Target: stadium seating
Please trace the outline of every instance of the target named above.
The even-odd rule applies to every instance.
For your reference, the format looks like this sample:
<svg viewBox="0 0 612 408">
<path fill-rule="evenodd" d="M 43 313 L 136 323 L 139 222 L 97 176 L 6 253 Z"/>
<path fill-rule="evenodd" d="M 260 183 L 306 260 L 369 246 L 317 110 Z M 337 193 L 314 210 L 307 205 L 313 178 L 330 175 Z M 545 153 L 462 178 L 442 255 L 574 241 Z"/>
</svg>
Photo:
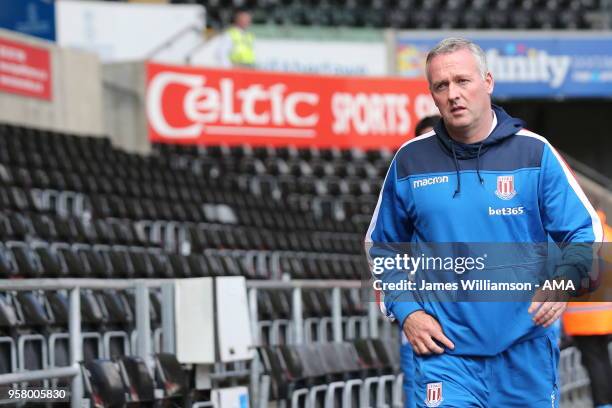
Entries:
<svg viewBox="0 0 612 408">
<path fill-rule="evenodd" d="M 114 149 L 106 139 L 69 136 L 4 125 L 0 135 L 1 152 L 7 152 L 0 162 L 4 183 L 0 188 L 0 227 L 8 239 L 0 246 L 1 272 L 4 277 L 93 277 L 105 278 L 170 277 L 243 275 L 253 279 L 276 277 L 284 272 L 302 278 L 358 278 L 362 267 L 361 240 L 376 199 L 376 193 L 389 158 L 349 151 L 305 149 L 263 149 L 215 147 L 200 149 L 159 146 L 155 155 L 144 157 Z M 254 267 L 271 260 L 268 251 L 285 251 L 275 267 Z M 302 263 L 302 268 L 281 270 Z M 65 154 L 66 161 L 55 160 Z M 266 269 L 277 275 L 265 275 Z M 285 258 L 297 258 L 297 263 Z"/>
<path fill-rule="evenodd" d="M 82 366 L 85 382 L 85 392 L 96 407 L 112 407 L 135 406 L 144 407 L 151 406 L 185 406 L 184 401 L 188 396 L 188 392 L 185 374 L 182 368 L 173 355 L 163 354 L 155 354 L 155 375 L 152 376 L 144 361 L 137 357 L 123 357 L 112 360 L 98 359 L 85 362 Z M 168 402 L 175 402 L 171 405 L 167 405 Z"/>
<path fill-rule="evenodd" d="M 364 1 L 346 0 L 341 1 L 283 2 L 260 0 L 207 1 L 199 0 L 172 0 L 172 3 L 201 4 L 207 8 L 207 24 L 216 30 L 231 25 L 233 10 L 243 7 L 247 7 L 253 10 L 253 22 L 259 24 L 294 25 L 340 27 L 358 27 L 418 29 L 598 29 L 597 20 L 591 16 L 610 13 L 609 3 L 605 1 L 589 0 L 534 0 L 524 1 L 506 0 L 500 1 L 478 0 L 368 0 Z"/>
<path fill-rule="evenodd" d="M 364 152 L 357 150 L 209 146 L 205 147 L 157 145 L 151 155 L 143 156 L 115 149 L 106 138 L 82 137 L 0 123 L 0 273 L 3 279 L 44 278 L 85 278 L 114 279 L 243 276 L 250 280 L 311 279 L 359 279 L 369 271 L 362 250 L 362 239 L 377 198 L 378 189 L 392 153 L 384 150 Z M 104 404 L 147 403 L 151 401 L 151 382 L 168 397 L 186 398 L 189 393 L 179 365 L 172 363 L 172 357 L 158 356 L 157 379 L 142 378 L 142 365 L 136 359 L 135 296 L 132 290 L 81 290 L 83 361 L 88 396 Z M 0 371 L 11 372 L 69 365 L 68 294 L 63 291 L 1 292 L 0 297 Z M 303 291 L 304 346 L 294 346 L 291 299 L 289 290 L 258 290 L 258 337 L 261 347 L 296 349 L 306 358 L 333 340 L 331 290 L 309 289 Z M 363 294 L 358 289 L 342 290 L 342 333 L 349 350 L 370 334 Z M 316 379 L 311 371 L 300 373 L 322 398 L 321 379 L 358 380 L 354 389 L 363 389 L 366 378 L 398 374 L 396 366 L 365 373 L 365 367 L 326 367 Z M 161 320 L 160 291 L 150 290 L 151 339 L 155 353 L 161 350 Z M 372 398 L 377 398 L 375 380 L 370 380 Z M 70 380 L 58 379 L 52 382 L 66 387 Z M 374 355 L 374 361 L 383 361 L 383 355 Z M 164 381 L 169 376 L 179 380 Z"/>
<path fill-rule="evenodd" d="M 398 349 L 394 343 L 377 340 L 359 340 L 354 343 L 323 343 L 315 346 L 311 345 L 260 347 L 259 352 L 264 368 L 264 373 L 272 378 L 272 395 L 280 400 L 285 400 L 293 407 L 314 406 L 317 401 L 322 406 L 333 406 L 334 401 L 341 407 L 362 406 L 390 406 L 398 403 L 396 387 L 401 381 L 401 375 L 396 375 L 399 361 Z"/>
</svg>

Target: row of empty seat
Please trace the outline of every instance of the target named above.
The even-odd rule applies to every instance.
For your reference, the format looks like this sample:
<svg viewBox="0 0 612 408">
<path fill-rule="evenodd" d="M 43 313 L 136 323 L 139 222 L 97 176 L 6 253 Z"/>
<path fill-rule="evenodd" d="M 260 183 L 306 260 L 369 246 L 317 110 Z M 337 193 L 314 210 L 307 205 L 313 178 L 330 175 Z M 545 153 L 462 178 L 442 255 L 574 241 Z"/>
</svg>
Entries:
<svg viewBox="0 0 612 408">
<path fill-rule="evenodd" d="M 52 367 L 61 367 L 69 365 L 69 340 L 68 331 L 69 309 L 68 293 L 61 291 L 30 291 L 28 292 L 4 292 L 0 294 L 0 373 L 42 369 Z M 107 290 L 101 291 L 81 290 L 82 341 L 84 361 L 105 358 L 113 358 L 132 354 L 136 345 L 135 318 L 135 296 L 133 291 L 119 291 Z M 159 351 L 161 342 L 161 299 L 159 291 L 150 291 L 150 311 L 152 334 L 152 340 L 155 350 Z"/>
<path fill-rule="evenodd" d="M 508 0 L 498 1 L 484 0 L 320 0 L 305 2 L 290 0 L 217 0 L 202 2 L 202 0 L 172 0 L 173 3 L 182 3 L 201 4 L 207 8 L 208 25 L 213 28 L 220 29 L 231 24 L 234 10 L 247 7 L 252 10 L 254 23 L 265 24 L 344 27 L 403 28 L 428 29 L 443 28 L 506 29 L 540 28 L 578 29 L 599 28 L 590 17 L 594 14 L 610 12 L 610 4 L 605 0 L 532 0 L 528 1 Z M 489 18 L 491 13 L 503 12 L 498 16 L 506 15 L 504 19 Z M 515 18 L 517 11 L 526 13 L 519 18 Z"/>
<path fill-rule="evenodd" d="M 358 150 L 232 147 L 218 146 L 182 148 L 164 145 L 156 146 L 157 155 L 143 156 L 126 153 L 113 147 L 105 138 L 81 137 L 11 125 L 0 125 L 0 150 L 11 154 L 0 154 L 0 227 L 5 234 L 3 273 L 7 276 L 71 276 L 146 277 L 217 276 L 218 270 L 197 259 L 211 255 L 210 250 L 221 250 L 222 263 L 243 265 L 246 259 L 234 259 L 253 251 L 272 251 L 295 252 L 295 257 L 323 265 L 319 274 L 311 267 L 275 268 L 277 272 L 302 277 L 359 277 L 358 263 L 350 260 L 349 267 L 342 267 L 342 258 L 336 262 L 320 257 L 315 253 L 359 255 L 362 250 L 362 235 L 366 225 L 362 218 L 353 219 L 373 210 L 382 166 L 391 152 L 362 152 Z M 108 268 L 105 274 L 95 267 L 85 267 L 75 276 L 66 247 L 81 253 L 89 248 L 112 260 L 105 262 L 88 262 Z M 280 164 L 285 159 L 294 162 L 309 177 L 298 177 L 292 173 L 260 171 L 263 162 Z M 340 169 L 338 161 L 347 157 L 355 170 L 353 176 L 342 178 L 327 170 L 321 173 L 318 169 L 331 166 Z M 190 268 L 158 268 L 152 260 L 165 257 Z M 200 160 L 209 161 L 219 174 L 199 174 L 201 168 L 193 165 Z M 229 268 L 247 277 L 269 277 L 273 275 L 251 273 L 252 268 Z M 247 162 L 247 167 L 227 168 L 226 161 Z M 352 182 L 351 177 L 367 175 L 366 180 Z M 49 263 L 48 272 L 41 269 L 42 259 Z M 147 261 L 130 261 L 132 254 Z M 55 174 L 55 182 L 50 184 L 48 174 Z M 265 253 L 255 256 L 259 259 L 269 257 Z M 67 154 L 66 161 L 57 159 Z"/>
<path fill-rule="evenodd" d="M 51 244 L 41 241 L 24 242 L 20 241 L 8 241 L 0 244 L 0 277 L 4 279 L 9 278 L 57 278 L 68 277 L 130 279 L 143 278 L 176 278 L 218 276 L 244 276 L 250 279 L 259 279 L 280 278 L 285 275 L 294 279 L 358 279 L 367 277 L 367 264 L 363 256 L 359 255 L 282 251 L 251 251 L 236 249 L 208 249 L 198 253 L 182 254 L 167 252 L 160 248 L 119 245 L 56 242 Z"/>
<path fill-rule="evenodd" d="M 294 343 L 295 328 L 292 319 L 292 299 L 289 291 L 277 290 L 259 290 L 257 298 L 257 337 L 261 346 L 289 345 Z M 325 343 L 335 341 L 332 317 L 332 300 L 331 291 L 318 289 L 302 290 L 303 341 L 307 343 Z M 342 316 L 340 324 L 343 341 L 350 341 L 369 336 L 369 324 L 364 296 L 358 289 L 341 290 L 340 312 Z"/>
<path fill-rule="evenodd" d="M 171 159 L 177 159 L 183 156 L 228 160 L 237 159 L 254 158 L 264 161 L 268 159 L 282 159 L 286 161 L 301 160 L 309 162 L 320 160 L 329 162 L 341 160 L 347 163 L 359 163 L 365 161 L 375 164 L 381 160 L 389 161 L 394 153 L 387 148 L 364 150 L 358 148 L 342 149 L 334 147 L 328 148 L 319 148 L 315 146 L 304 147 L 286 146 L 253 146 L 246 144 L 229 146 L 225 145 L 194 145 L 172 144 L 157 144 L 153 147 L 163 156 L 167 156 Z"/>
<path fill-rule="evenodd" d="M 257 299 L 258 305 L 259 321 L 282 319 L 291 319 L 291 301 L 290 292 L 281 290 L 270 290 L 268 291 L 261 291 Z M 325 316 L 331 316 L 331 297 L 329 291 L 312 290 L 304 290 L 302 294 L 303 308 L 303 314 L 305 318 Z M 350 316 L 363 315 L 367 312 L 365 307 L 366 303 L 361 300 L 360 296 L 353 291 L 342 290 L 341 309 L 343 316 Z"/>
<path fill-rule="evenodd" d="M 394 343 L 373 339 L 360 339 L 353 342 L 339 343 L 324 343 L 301 345 L 267 346 L 258 348 L 265 373 L 273 380 L 269 396 L 280 401 L 285 401 L 293 407 L 308 406 L 340 406 L 344 407 L 359 406 L 401 406 L 401 384 L 402 376 L 398 374 L 399 366 L 398 348 Z"/>
<path fill-rule="evenodd" d="M 56 214 L 27 213 L 14 211 L 4 211 L 0 216 L 0 233 L 4 239 L 19 240 L 37 239 L 44 241 L 62 241 L 78 243 L 134 245 L 145 246 L 159 246 L 159 243 L 153 241 L 147 232 L 145 226 L 125 219 L 113 219 L 113 218 L 86 220 L 80 217 L 72 216 L 60 216 Z"/>
<path fill-rule="evenodd" d="M 85 387 L 85 396 L 91 400 L 92 406 L 116 407 L 131 406 L 189 406 L 190 396 L 188 379 L 181 366 L 174 355 L 163 353 L 155 355 L 155 367 L 153 376 L 143 359 L 132 356 L 125 356 L 111 360 L 94 360 L 85 362 L 82 366 L 82 370 Z"/>
<path fill-rule="evenodd" d="M 25 243 L 16 241 L 10 241 L 0 245 L 0 278 L 65 278 L 67 277 L 123 279 L 156 278 L 161 279 L 218 276 L 244 276 L 250 279 L 260 279 L 269 278 L 266 271 L 257 274 L 258 269 L 248 263 L 249 258 L 243 250 L 208 250 L 203 254 L 180 255 L 175 253 L 168 253 L 157 248 L 111 245 L 93 245 L 73 243 L 55 243 L 50 245 L 40 242 Z M 319 262 L 317 266 L 325 263 Z"/>
</svg>

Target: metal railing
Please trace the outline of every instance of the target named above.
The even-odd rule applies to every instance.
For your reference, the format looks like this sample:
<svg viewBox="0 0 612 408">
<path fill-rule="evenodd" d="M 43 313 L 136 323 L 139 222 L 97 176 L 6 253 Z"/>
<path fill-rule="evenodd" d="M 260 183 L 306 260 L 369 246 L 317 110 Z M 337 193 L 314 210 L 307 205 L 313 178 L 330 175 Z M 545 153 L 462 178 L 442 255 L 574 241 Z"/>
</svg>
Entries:
<svg viewBox="0 0 612 408">
<path fill-rule="evenodd" d="M 294 344 L 303 344 L 303 328 L 304 322 L 302 304 L 302 290 L 310 289 L 330 290 L 332 294 L 331 301 L 331 314 L 334 342 L 342 342 L 342 316 L 341 289 L 362 289 L 362 282 L 358 280 L 301 280 L 279 281 L 256 281 L 247 281 L 251 328 L 255 344 L 259 344 L 257 325 L 258 316 L 257 299 L 258 290 L 291 290 L 292 294 L 291 298 L 292 326 L 294 330 Z M 379 313 L 375 302 L 368 302 L 369 337 L 378 337 L 378 319 Z"/>
<path fill-rule="evenodd" d="M 59 378 L 71 378 L 71 407 L 82 407 L 84 389 L 80 366 L 83 356 L 80 296 L 82 290 L 118 290 L 135 289 L 136 354 L 144 360 L 149 367 L 153 367 L 150 320 L 149 297 L 149 288 L 161 288 L 162 298 L 162 351 L 175 353 L 173 300 L 174 292 L 174 280 L 169 279 L 155 280 L 69 279 L 29 279 L 25 280 L 0 280 L 0 291 L 46 291 L 69 290 L 69 316 L 68 320 L 69 342 L 69 365 L 65 367 L 51 367 L 43 369 L 0 374 L 0 385 Z M 291 301 L 293 338 L 296 344 L 304 343 L 304 322 L 302 302 L 302 290 L 307 289 L 331 290 L 331 322 L 334 342 L 342 342 L 342 317 L 341 290 L 361 288 L 361 281 L 335 281 L 293 280 L 295 281 L 247 281 L 249 306 L 251 318 L 251 327 L 255 344 L 259 344 L 257 325 L 257 293 L 261 290 L 292 290 Z M 371 301 L 369 311 L 369 334 L 375 338 L 378 331 L 378 314 L 375 304 Z"/>
<path fill-rule="evenodd" d="M 289 280 L 283 281 L 261 280 L 247 281 L 247 287 L 251 329 L 252 337 L 255 345 L 261 345 L 260 332 L 258 325 L 258 306 L 257 299 L 259 291 L 280 290 L 291 291 L 291 315 L 290 326 L 292 330 L 291 342 L 296 345 L 305 343 L 304 332 L 304 322 L 302 296 L 303 290 L 315 289 L 331 291 L 331 320 L 333 341 L 339 343 L 344 341 L 342 323 L 342 303 L 341 290 L 362 289 L 362 282 L 358 280 Z M 270 379 L 266 376 L 260 377 L 261 371 L 260 363 L 257 356 L 252 363 L 250 376 L 251 391 L 251 400 L 256 408 L 263 408 L 268 406 L 268 392 Z M 370 337 L 378 337 L 378 326 L 380 313 L 375 302 L 371 300 L 368 304 L 368 332 Z"/>
<path fill-rule="evenodd" d="M 69 337 L 69 366 L 11 373 L 0 375 L 0 385 L 39 380 L 59 378 L 71 378 L 71 408 L 82 408 L 83 392 L 83 383 L 80 366 L 83 356 L 83 346 L 81 338 L 81 320 L 80 293 L 81 289 L 104 290 L 111 289 L 120 290 L 135 289 L 136 311 L 137 355 L 143 359 L 149 367 L 153 368 L 152 349 L 150 331 L 149 288 L 162 288 L 162 327 L 163 337 L 162 350 L 174 353 L 174 316 L 172 309 L 173 280 L 119 280 L 85 279 L 29 279 L 27 280 L 0 280 L 0 291 L 26 291 L 41 290 L 46 291 L 69 290 L 69 317 L 68 321 Z"/>
</svg>

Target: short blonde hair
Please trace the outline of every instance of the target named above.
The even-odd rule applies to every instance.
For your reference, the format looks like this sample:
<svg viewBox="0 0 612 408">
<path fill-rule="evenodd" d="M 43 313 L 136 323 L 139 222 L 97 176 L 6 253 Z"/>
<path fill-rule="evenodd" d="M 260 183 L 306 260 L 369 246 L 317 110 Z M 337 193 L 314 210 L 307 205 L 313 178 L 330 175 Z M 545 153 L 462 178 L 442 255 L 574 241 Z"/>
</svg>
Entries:
<svg viewBox="0 0 612 408">
<path fill-rule="evenodd" d="M 433 48 L 428 52 L 426 59 L 426 73 L 428 81 L 430 80 L 429 75 L 429 66 L 432 59 L 439 55 L 452 53 L 464 49 L 469 50 L 474 56 L 480 73 L 484 80 L 488 71 L 485 53 L 479 45 L 467 39 L 458 37 L 449 37 L 441 41 Z"/>
</svg>

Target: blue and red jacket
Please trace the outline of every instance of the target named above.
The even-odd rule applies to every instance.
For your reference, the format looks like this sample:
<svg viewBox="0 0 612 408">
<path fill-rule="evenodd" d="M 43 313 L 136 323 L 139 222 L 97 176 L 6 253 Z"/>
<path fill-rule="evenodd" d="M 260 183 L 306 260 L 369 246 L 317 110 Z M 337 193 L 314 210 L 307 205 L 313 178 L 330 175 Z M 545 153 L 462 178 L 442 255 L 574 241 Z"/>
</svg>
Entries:
<svg viewBox="0 0 612 408">
<path fill-rule="evenodd" d="M 442 121 L 431 132 L 407 142 L 398 150 L 388 170 L 366 238 L 366 247 L 370 256 L 376 256 L 372 248 L 389 243 L 544 243 L 596 243 L 602 241 L 602 226 L 593 208 L 568 167 L 546 139 L 523 128 L 523 121 L 510 117 L 501 107 L 493 106 L 495 117 L 493 131 L 482 143 L 464 144 L 451 140 Z M 384 292 L 383 313 L 401 323 L 415 310 L 423 310 L 437 318 L 447 336 L 455 345 L 455 349 L 448 352 L 460 355 L 495 355 L 520 341 L 545 335 L 548 329 L 534 325 L 528 310 L 529 302 L 434 302 L 413 298 L 403 298 L 403 291 Z M 569 277 L 579 285 L 589 273 L 588 261 L 569 250 L 564 252 L 557 271 L 559 276 Z"/>
</svg>

